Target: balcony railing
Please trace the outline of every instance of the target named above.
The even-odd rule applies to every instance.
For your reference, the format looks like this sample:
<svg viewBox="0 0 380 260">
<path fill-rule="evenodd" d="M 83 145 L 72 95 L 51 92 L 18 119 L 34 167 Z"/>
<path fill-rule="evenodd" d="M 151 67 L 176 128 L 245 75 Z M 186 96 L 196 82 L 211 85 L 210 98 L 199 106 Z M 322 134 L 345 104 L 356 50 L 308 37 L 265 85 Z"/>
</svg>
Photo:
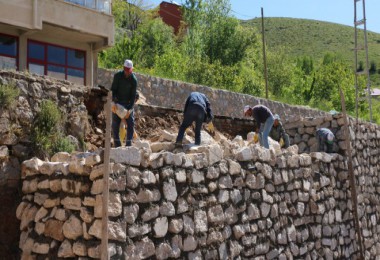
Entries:
<svg viewBox="0 0 380 260">
<path fill-rule="evenodd" d="M 109 14 L 111 14 L 111 1 L 113 0 L 65 0 L 63 1 L 68 2 L 86 7 L 92 9 Z"/>
</svg>

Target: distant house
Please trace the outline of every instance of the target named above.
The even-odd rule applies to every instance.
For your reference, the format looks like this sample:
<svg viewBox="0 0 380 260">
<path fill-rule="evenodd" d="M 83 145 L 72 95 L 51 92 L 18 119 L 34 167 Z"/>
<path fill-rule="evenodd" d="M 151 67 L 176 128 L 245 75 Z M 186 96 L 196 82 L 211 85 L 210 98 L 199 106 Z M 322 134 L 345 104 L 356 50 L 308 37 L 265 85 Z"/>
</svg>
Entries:
<svg viewBox="0 0 380 260">
<path fill-rule="evenodd" d="M 0 16 L 0 69 L 6 69 L 27 70 L 32 73 L 51 76 L 60 79 L 65 79 L 79 84 L 92 86 L 96 80 L 97 62 L 97 55 L 99 51 L 114 44 L 114 19 L 111 12 L 111 0 L 13 0 L 9 1 L 1 1 Z"/>
<path fill-rule="evenodd" d="M 380 89 L 376 88 L 374 88 L 373 90 L 372 88 L 371 95 L 374 99 L 375 98 L 380 98 Z"/>
<path fill-rule="evenodd" d="M 176 35 L 179 31 L 182 19 L 181 5 L 173 1 L 164 1 L 160 3 L 159 10 L 159 15 L 166 24 L 172 26 Z"/>
</svg>

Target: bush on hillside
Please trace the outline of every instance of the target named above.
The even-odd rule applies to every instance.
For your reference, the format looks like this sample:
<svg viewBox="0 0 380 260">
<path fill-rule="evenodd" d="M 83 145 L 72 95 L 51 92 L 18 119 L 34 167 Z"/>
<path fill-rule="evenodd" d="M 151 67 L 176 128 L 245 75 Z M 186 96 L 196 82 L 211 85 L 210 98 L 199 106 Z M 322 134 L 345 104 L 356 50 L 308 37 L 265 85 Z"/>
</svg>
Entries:
<svg viewBox="0 0 380 260">
<path fill-rule="evenodd" d="M 0 107 L 8 108 L 11 107 L 16 99 L 17 95 L 18 97 L 20 92 L 19 89 L 13 84 L 9 84 L 7 85 L 0 85 Z"/>
</svg>

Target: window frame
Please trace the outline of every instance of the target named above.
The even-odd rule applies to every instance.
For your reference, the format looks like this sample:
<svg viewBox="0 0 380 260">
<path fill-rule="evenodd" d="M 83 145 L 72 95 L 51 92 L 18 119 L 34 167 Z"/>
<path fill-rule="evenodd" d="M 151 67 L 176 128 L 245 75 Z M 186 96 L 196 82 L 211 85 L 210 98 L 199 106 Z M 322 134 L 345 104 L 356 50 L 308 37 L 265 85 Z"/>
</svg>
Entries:
<svg viewBox="0 0 380 260">
<path fill-rule="evenodd" d="M 32 63 L 44 66 L 44 75 L 48 75 L 48 66 L 51 65 L 61 67 L 63 67 L 65 72 L 65 80 L 68 80 L 68 69 L 72 69 L 76 70 L 83 71 L 83 85 L 86 85 L 86 51 L 84 50 L 77 49 L 59 45 L 40 41 L 36 40 L 28 39 L 27 44 L 27 68 L 29 71 L 29 64 Z M 65 65 L 54 63 L 48 61 L 48 47 L 50 46 L 62 48 L 63 48 L 65 52 Z M 76 67 L 68 65 L 68 52 L 69 50 L 78 51 L 82 52 L 84 55 L 84 59 L 83 68 Z M 33 43 L 41 45 L 44 47 L 44 59 L 42 60 L 34 58 L 29 58 L 29 43 Z"/>
<path fill-rule="evenodd" d="M 5 36 L 10 37 L 16 39 L 16 56 L 9 55 L 5 54 L 0 54 L 0 56 L 11 58 L 15 58 L 16 60 L 16 70 L 19 70 L 19 38 L 18 36 L 10 35 L 11 34 L 0 33 L 0 36 Z"/>
</svg>

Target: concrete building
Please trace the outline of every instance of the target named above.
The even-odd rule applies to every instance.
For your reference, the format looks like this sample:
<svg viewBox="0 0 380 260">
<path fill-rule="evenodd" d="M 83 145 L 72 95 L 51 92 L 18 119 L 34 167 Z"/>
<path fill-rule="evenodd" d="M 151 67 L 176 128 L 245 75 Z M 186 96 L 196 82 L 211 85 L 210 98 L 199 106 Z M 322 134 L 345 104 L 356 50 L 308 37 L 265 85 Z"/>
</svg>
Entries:
<svg viewBox="0 0 380 260">
<path fill-rule="evenodd" d="M 29 72 L 68 80 L 80 84 L 91 86 L 96 82 L 97 60 L 97 55 L 99 51 L 114 44 L 114 19 L 111 12 L 111 0 L 0 0 L 0 69 L 28 70 Z"/>
</svg>

